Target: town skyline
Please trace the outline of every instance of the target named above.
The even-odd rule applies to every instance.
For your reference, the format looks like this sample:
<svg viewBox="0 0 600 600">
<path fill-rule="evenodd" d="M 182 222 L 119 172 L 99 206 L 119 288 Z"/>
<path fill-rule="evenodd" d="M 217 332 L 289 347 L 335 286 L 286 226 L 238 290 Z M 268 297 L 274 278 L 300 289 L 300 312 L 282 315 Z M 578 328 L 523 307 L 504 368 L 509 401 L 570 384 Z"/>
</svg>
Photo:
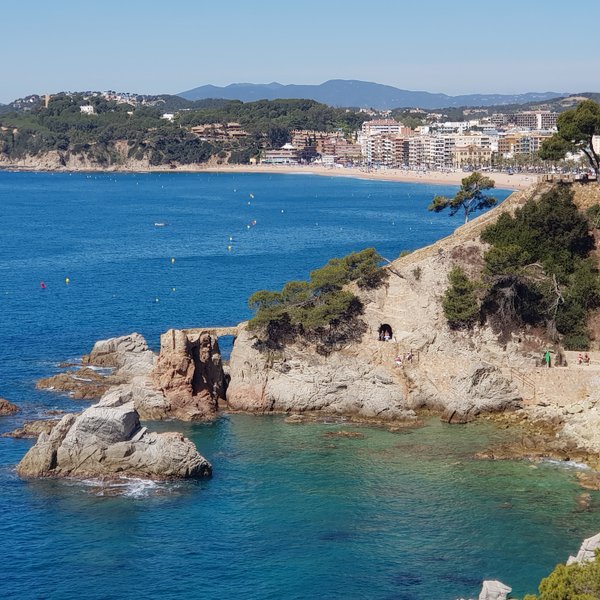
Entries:
<svg viewBox="0 0 600 600">
<path fill-rule="evenodd" d="M 207 6 L 187 0 L 175 0 L 167 7 L 156 2 L 103 2 L 102 11 L 64 0 L 59 12 L 54 5 L 34 0 L 25 7 L 14 4 L 3 8 L 3 20 L 11 25 L 3 31 L 5 47 L 12 49 L 0 89 L 0 102 L 6 103 L 32 93 L 54 93 L 71 90 L 112 89 L 148 94 L 175 94 L 206 83 L 218 86 L 245 82 L 295 84 L 317 84 L 330 79 L 352 79 L 375 82 L 408 90 L 421 90 L 452 95 L 476 93 L 573 92 L 596 91 L 595 73 L 600 69 L 599 41 L 593 36 L 582 35 L 581 11 L 568 11 L 556 0 L 525 3 L 509 0 L 496 10 L 484 10 L 472 0 L 465 0 L 450 10 L 442 0 L 432 0 L 425 15 L 419 6 L 401 6 L 389 1 L 374 0 L 367 8 L 359 1 L 321 3 L 311 0 L 282 12 L 280 4 L 267 0 L 258 7 L 239 1 Z M 600 6 L 584 0 L 585 22 L 598 22 Z"/>
</svg>

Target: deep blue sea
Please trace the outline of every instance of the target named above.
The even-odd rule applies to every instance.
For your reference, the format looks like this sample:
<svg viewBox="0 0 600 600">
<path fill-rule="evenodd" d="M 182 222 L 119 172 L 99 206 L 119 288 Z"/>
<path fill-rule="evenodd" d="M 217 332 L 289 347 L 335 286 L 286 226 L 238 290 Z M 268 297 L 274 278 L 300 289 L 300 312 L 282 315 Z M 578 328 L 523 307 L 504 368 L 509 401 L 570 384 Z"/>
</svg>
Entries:
<svg viewBox="0 0 600 600">
<path fill-rule="evenodd" d="M 210 425 L 168 423 L 152 424 L 155 429 L 184 431 L 214 466 L 211 481 L 163 484 L 129 481 L 118 487 L 104 487 L 96 482 L 21 481 L 13 468 L 33 442 L 0 437 L 0 597 L 26 599 L 284 599 L 345 598 L 415 600 L 449 600 L 476 595 L 483 578 L 498 578 L 513 586 L 517 594 L 534 590 L 539 579 L 578 548 L 582 539 L 600 530 L 600 496 L 594 493 L 590 510 L 579 510 L 574 468 L 553 464 L 476 461 L 472 454 L 507 434 L 487 425 L 447 426 L 433 419 L 425 428 L 394 433 L 374 428 L 343 426 L 365 434 L 361 439 L 331 437 L 340 424 L 288 425 L 279 417 L 234 415 Z M 450 234 L 462 219 L 425 210 L 434 194 L 453 194 L 454 188 L 304 175 L 223 174 L 57 174 L 0 172 L 0 395 L 21 406 L 18 416 L 0 418 L 0 433 L 53 409 L 79 410 L 88 404 L 34 389 L 36 379 L 58 372 L 60 363 L 88 353 L 95 340 L 139 330 L 156 349 L 160 333 L 169 328 L 235 324 L 250 315 L 245 301 L 254 290 L 279 288 L 286 280 L 303 278 L 330 258 L 373 245 L 387 259 Z"/>
</svg>

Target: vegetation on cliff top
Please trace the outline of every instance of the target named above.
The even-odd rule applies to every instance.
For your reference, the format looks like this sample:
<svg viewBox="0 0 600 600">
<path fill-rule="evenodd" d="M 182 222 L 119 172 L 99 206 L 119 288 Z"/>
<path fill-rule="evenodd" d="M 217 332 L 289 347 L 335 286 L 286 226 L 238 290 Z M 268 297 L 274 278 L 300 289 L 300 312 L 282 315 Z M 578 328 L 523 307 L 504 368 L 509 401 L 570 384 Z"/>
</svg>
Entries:
<svg viewBox="0 0 600 600">
<path fill-rule="evenodd" d="M 309 129 L 331 131 L 338 128 L 347 131 L 355 131 L 368 117 L 357 112 L 331 108 L 310 100 L 281 100 L 244 103 L 237 101 L 210 101 L 199 107 L 177 113 L 173 121 L 162 118 L 163 111 L 158 107 L 141 106 L 137 107 L 96 97 L 86 99 L 81 95 L 58 94 L 51 98 L 46 108 L 41 101 L 28 112 L 12 112 L 0 115 L 0 152 L 13 159 L 31 155 L 36 156 L 49 151 L 58 151 L 63 155 L 76 154 L 85 156 L 101 165 L 116 164 L 123 158 L 116 150 L 116 142 L 127 142 L 127 158 L 148 159 L 151 165 L 175 163 L 185 164 L 206 162 L 209 158 L 223 152 L 231 153 L 232 162 L 246 162 L 264 148 L 279 147 L 288 141 L 291 129 Z M 209 143 L 189 131 L 193 125 L 239 122 L 249 135 L 238 139 Z M 94 106 L 94 115 L 81 113 L 81 106 Z"/>
<path fill-rule="evenodd" d="M 552 189 L 518 209 L 513 216 L 506 212 L 482 232 L 481 239 L 491 245 L 485 256 L 481 282 L 470 282 L 464 274 L 451 273 L 450 284 L 444 298 L 445 315 L 452 327 L 467 327 L 477 322 L 487 322 L 497 331 L 505 336 L 525 326 L 545 326 L 550 339 L 561 340 L 567 349 L 583 349 L 589 346 L 589 338 L 586 323 L 591 311 L 600 307 L 600 279 L 596 263 L 590 256 L 595 241 L 590 232 L 591 222 L 574 204 L 572 190 L 563 186 Z"/>
<path fill-rule="evenodd" d="M 559 564 L 550 575 L 542 580 L 539 587 L 539 595 L 527 595 L 523 600 L 600 600 L 600 550 L 597 550 L 593 561 L 581 564 L 576 563 L 569 565 Z"/>
<path fill-rule="evenodd" d="M 261 349 L 280 349 L 300 336 L 316 343 L 318 351 L 326 353 L 340 344 L 359 339 L 364 331 L 364 325 L 358 317 L 363 311 L 363 306 L 358 297 L 342 287 L 354 281 L 362 289 L 374 289 L 384 282 L 388 272 L 380 267 L 381 258 L 373 248 L 350 254 L 345 257 L 332 259 L 324 266 L 311 272 L 309 281 L 290 281 L 279 291 L 258 291 L 249 298 L 249 307 L 256 313 L 249 323 L 249 328 L 256 332 L 260 340 L 257 347 Z"/>
</svg>

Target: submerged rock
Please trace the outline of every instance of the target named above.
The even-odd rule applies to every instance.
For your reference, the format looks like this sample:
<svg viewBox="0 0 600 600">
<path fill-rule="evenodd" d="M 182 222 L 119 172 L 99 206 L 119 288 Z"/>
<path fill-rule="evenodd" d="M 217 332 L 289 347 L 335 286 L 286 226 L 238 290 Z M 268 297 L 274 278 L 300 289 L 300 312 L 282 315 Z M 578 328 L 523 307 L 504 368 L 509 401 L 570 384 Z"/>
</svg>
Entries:
<svg viewBox="0 0 600 600">
<path fill-rule="evenodd" d="M 120 397 L 109 397 L 78 415 L 66 414 L 48 433 L 42 432 L 37 442 L 27 453 L 16 468 L 21 477 L 102 477 L 106 478 L 137 477 L 155 479 L 194 478 L 211 476 L 211 464 L 198 453 L 193 443 L 178 433 L 152 433 L 140 425 L 139 416 L 132 403 L 123 403 Z"/>
<path fill-rule="evenodd" d="M 3 398 L 0 398 L 0 416 L 4 416 L 11 415 L 15 413 L 19 410 L 17 406 L 7 400 Z"/>
</svg>

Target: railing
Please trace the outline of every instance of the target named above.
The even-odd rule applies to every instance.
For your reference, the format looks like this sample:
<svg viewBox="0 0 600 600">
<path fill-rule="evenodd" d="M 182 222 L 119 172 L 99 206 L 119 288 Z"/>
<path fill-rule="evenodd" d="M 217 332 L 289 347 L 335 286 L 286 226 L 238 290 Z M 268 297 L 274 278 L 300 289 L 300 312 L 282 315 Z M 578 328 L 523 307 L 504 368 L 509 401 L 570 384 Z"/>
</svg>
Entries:
<svg viewBox="0 0 600 600">
<path fill-rule="evenodd" d="M 509 365 L 508 369 L 511 381 L 515 379 L 521 383 L 525 387 L 529 387 L 533 394 L 533 400 L 537 399 L 536 389 L 535 382 L 529 377 L 515 368 L 510 366 Z"/>
</svg>

